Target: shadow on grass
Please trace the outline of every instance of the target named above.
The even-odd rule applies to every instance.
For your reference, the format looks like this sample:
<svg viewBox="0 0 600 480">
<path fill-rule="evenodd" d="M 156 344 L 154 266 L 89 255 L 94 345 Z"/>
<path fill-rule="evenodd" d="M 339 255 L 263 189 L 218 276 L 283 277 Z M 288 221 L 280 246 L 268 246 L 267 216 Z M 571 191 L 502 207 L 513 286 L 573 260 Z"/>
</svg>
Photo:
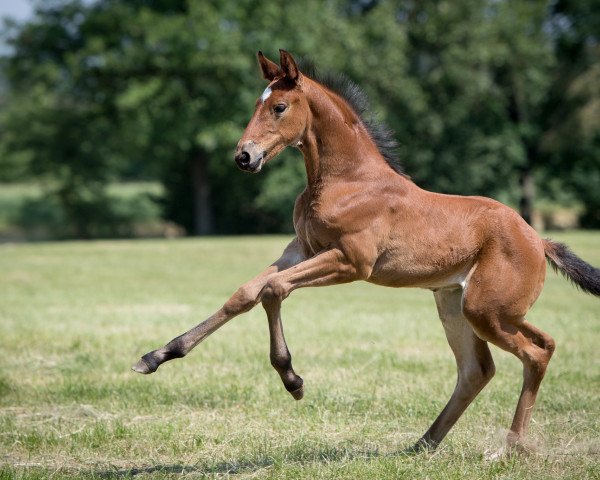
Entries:
<svg viewBox="0 0 600 480">
<path fill-rule="evenodd" d="M 97 478 L 109 479 L 130 478 L 138 475 L 157 474 L 176 475 L 187 474 L 210 475 L 223 475 L 246 474 L 270 468 L 277 464 L 294 464 L 301 465 L 311 463 L 321 463 L 326 464 L 343 460 L 347 461 L 392 458 L 410 457 L 422 452 L 410 451 L 405 449 L 389 453 L 384 453 L 376 449 L 361 451 L 350 451 L 346 449 L 332 448 L 325 448 L 312 451 L 297 452 L 286 455 L 279 459 L 269 457 L 217 463 L 212 465 L 184 465 L 180 464 L 162 465 L 90 472 Z"/>
</svg>

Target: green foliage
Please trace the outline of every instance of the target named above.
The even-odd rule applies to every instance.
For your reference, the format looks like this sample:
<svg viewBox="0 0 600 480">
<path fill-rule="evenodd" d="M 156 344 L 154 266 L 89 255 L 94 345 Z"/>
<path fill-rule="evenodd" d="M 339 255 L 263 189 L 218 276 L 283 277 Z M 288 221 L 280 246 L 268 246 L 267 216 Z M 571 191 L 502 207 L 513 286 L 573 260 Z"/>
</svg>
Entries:
<svg viewBox="0 0 600 480">
<path fill-rule="evenodd" d="M 271 227 L 283 229 L 285 233 L 293 233 L 294 230 L 293 219 L 290 213 L 290 205 L 293 205 L 297 197 L 302 191 L 306 184 L 306 175 L 303 162 L 297 153 L 293 156 L 286 153 L 283 157 L 281 162 L 275 163 L 271 166 L 272 171 L 267 177 L 264 183 L 262 190 L 256 198 L 254 204 L 259 211 L 265 212 L 273 218 L 274 223 Z"/>
<path fill-rule="evenodd" d="M 56 188 L 35 188 L 26 184 L 0 184 L 0 210 L 3 214 L 0 218 L 0 234 L 9 238 L 35 240 L 51 238 L 68 238 L 76 236 L 89 238 L 125 237 L 149 235 L 164 231 L 159 202 L 163 193 L 160 185 L 149 183 L 111 184 L 99 194 L 81 188 L 76 191 L 81 197 L 74 201 L 62 202 Z M 81 224 L 69 223 L 65 205 L 77 206 L 78 211 L 72 213 L 73 218 L 81 218 L 87 220 Z M 74 231 L 78 226 L 82 230 Z"/>
<path fill-rule="evenodd" d="M 540 195 L 558 200 L 567 189 L 586 206 L 585 219 L 592 226 L 600 215 L 596 184 L 600 169 L 600 82 L 598 28 L 600 13 L 583 0 L 539 1 L 530 2 L 477 0 L 402 2 L 358 2 L 353 0 L 270 2 L 263 0 L 178 1 L 64 0 L 36 3 L 36 16 L 24 25 L 9 24 L 4 35 L 14 50 L 2 59 L 6 87 L 0 101 L 0 181 L 35 180 L 58 185 L 53 197 L 61 204 L 68 233 L 77 236 L 93 235 L 97 224 L 118 219 L 90 206 L 103 204 L 106 185 L 115 180 L 156 179 L 166 187 L 160 207 L 167 218 L 185 226 L 189 233 L 289 231 L 293 198 L 305 176 L 290 155 L 276 160 L 257 177 L 236 172 L 231 154 L 263 86 L 253 57 L 258 49 L 275 58 L 279 47 L 313 58 L 321 69 L 344 72 L 367 90 L 379 115 L 396 131 L 407 172 L 423 187 L 443 192 L 491 195 L 516 202 L 523 175 L 535 175 Z"/>
</svg>

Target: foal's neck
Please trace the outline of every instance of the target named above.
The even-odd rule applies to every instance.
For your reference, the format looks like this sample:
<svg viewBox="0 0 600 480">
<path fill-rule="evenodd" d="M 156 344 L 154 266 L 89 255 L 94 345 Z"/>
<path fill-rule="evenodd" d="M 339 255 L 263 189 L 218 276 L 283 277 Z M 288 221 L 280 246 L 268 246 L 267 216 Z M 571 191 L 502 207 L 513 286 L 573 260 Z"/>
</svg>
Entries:
<svg viewBox="0 0 600 480">
<path fill-rule="evenodd" d="M 384 167 L 389 168 L 360 118 L 341 97 L 317 83 L 305 77 L 304 90 L 310 106 L 310 117 L 300 147 L 303 154 L 306 168 L 309 190 L 319 189 L 324 182 L 336 179 L 358 180 L 366 175 L 371 177 Z"/>
</svg>

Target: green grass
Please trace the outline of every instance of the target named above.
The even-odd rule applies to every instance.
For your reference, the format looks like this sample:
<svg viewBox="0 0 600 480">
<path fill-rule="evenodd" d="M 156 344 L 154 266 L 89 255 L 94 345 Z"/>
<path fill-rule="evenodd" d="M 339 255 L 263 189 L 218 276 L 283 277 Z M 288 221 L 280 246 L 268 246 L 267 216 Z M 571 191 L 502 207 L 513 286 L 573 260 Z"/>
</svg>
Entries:
<svg viewBox="0 0 600 480">
<path fill-rule="evenodd" d="M 129 370 L 141 354 L 158 347 L 215 311 L 241 283 L 253 276 L 277 256 L 289 239 L 281 237 L 243 237 L 194 240 L 24 244 L 0 247 L 0 478 L 185 478 L 237 476 L 244 478 L 457 478 L 600 478 L 600 301 L 577 291 L 563 279 L 549 272 L 545 290 L 528 318 L 555 337 L 558 347 L 541 390 L 530 431 L 535 453 L 489 463 L 483 454 L 498 448 L 510 423 L 521 384 L 521 367 L 515 358 L 494 348 L 498 374 L 471 406 L 435 453 L 407 456 L 400 452 L 419 438 L 446 403 L 455 383 L 455 365 L 437 317 L 432 296 L 428 291 L 387 289 L 362 283 L 294 292 L 283 305 L 284 326 L 296 370 L 305 380 L 306 398 L 296 403 L 284 389 L 269 363 L 267 322 L 260 307 L 231 321 L 184 359 L 169 362 L 151 376 L 139 376 Z M 600 265 L 600 233 L 578 232 L 551 236 L 568 243 L 587 261 Z"/>
</svg>

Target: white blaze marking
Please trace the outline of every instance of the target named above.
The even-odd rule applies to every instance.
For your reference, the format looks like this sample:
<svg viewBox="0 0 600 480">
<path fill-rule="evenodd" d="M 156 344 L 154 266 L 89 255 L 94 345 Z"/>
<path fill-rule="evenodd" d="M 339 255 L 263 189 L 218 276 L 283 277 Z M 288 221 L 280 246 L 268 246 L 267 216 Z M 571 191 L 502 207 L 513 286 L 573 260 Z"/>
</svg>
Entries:
<svg viewBox="0 0 600 480">
<path fill-rule="evenodd" d="M 260 98 L 262 103 L 264 104 L 267 99 L 269 98 L 272 93 L 272 91 L 270 87 L 267 87 L 262 94 Z"/>
</svg>

